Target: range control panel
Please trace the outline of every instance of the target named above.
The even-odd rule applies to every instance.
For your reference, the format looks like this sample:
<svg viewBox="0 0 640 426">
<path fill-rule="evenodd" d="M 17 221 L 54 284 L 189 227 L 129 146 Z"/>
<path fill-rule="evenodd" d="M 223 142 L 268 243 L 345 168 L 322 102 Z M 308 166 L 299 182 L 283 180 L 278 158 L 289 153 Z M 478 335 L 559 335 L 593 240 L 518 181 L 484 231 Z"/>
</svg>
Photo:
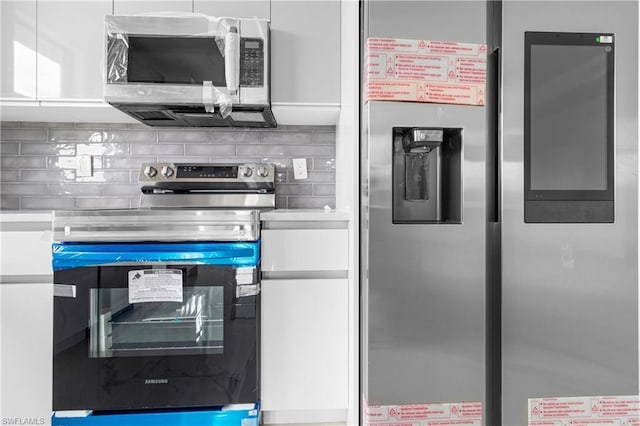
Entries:
<svg viewBox="0 0 640 426">
<path fill-rule="evenodd" d="M 162 182 L 183 182 L 181 183 L 196 182 L 200 183 L 207 182 L 214 183 L 218 182 L 222 183 L 239 182 L 245 183 L 254 182 L 274 182 L 275 178 L 275 168 L 273 164 L 256 163 L 246 164 L 199 164 L 177 163 L 143 163 L 139 175 L 139 182 L 143 184 L 150 184 Z"/>
</svg>

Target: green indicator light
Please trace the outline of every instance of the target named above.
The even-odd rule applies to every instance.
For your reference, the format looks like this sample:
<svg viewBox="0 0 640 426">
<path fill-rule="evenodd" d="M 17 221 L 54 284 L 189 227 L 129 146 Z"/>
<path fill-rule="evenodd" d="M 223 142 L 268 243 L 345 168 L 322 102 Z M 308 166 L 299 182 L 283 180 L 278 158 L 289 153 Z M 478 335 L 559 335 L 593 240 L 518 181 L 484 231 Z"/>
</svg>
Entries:
<svg viewBox="0 0 640 426">
<path fill-rule="evenodd" d="M 596 42 L 600 42 L 600 37 L 597 37 L 596 40 Z"/>
</svg>

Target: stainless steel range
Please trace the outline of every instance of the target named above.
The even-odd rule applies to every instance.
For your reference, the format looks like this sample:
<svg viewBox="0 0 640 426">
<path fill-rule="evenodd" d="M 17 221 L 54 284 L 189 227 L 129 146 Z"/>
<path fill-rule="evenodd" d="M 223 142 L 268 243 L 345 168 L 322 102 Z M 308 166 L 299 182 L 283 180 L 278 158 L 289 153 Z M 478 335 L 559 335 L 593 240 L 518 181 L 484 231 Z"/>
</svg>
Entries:
<svg viewBox="0 0 640 426">
<path fill-rule="evenodd" d="M 53 411 L 92 411 L 87 421 L 102 413 L 143 411 L 153 413 L 197 407 L 200 416 L 203 409 L 231 404 L 253 404 L 259 401 L 260 259 L 260 209 L 274 208 L 274 166 L 265 164 L 187 164 L 160 163 L 143 165 L 140 174 L 142 208 L 127 210 L 64 211 L 54 213 L 53 263 L 55 288 L 54 312 Z M 54 415 L 54 425 L 69 424 L 57 419 Z"/>
<path fill-rule="evenodd" d="M 147 163 L 142 166 L 139 177 L 142 192 L 141 207 L 161 208 L 176 207 L 256 208 L 275 208 L 275 167 L 270 164 L 198 164 L 176 163 Z"/>
</svg>

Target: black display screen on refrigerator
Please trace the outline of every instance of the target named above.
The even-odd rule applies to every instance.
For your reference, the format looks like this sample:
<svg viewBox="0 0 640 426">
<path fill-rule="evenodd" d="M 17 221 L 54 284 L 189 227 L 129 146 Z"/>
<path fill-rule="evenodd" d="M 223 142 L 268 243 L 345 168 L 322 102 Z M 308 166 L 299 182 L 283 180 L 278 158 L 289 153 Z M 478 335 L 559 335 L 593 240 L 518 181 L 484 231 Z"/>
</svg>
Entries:
<svg viewBox="0 0 640 426">
<path fill-rule="evenodd" d="M 579 211 L 574 219 L 557 221 L 581 222 L 598 221 L 599 212 L 587 210 L 603 208 L 598 204 L 579 205 L 580 202 L 610 201 L 612 212 L 613 200 L 614 153 L 613 126 L 614 39 L 612 34 L 556 33 L 526 32 L 525 39 L 525 202 L 547 202 L 547 204 L 529 204 L 530 209 L 525 208 L 525 217 L 529 221 L 553 222 L 566 214 L 574 215 L 568 211 L 573 209 Z M 544 206 L 545 211 L 527 216 L 527 211 L 535 211 Z"/>
</svg>

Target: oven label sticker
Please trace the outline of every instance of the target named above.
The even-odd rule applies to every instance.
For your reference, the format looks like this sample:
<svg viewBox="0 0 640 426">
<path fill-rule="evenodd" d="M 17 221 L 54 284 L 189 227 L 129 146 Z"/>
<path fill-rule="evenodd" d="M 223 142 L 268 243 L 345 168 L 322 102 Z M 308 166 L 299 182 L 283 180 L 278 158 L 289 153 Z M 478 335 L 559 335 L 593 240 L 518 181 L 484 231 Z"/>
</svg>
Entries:
<svg viewBox="0 0 640 426">
<path fill-rule="evenodd" d="M 128 272 L 129 303 L 164 302 L 183 302 L 183 286 L 182 271 L 173 269 L 145 269 L 143 270 L 132 270 Z"/>
<path fill-rule="evenodd" d="M 593 397 L 543 398 L 528 399 L 529 414 L 528 426 L 587 426 L 592 425 L 633 426 L 640 425 L 640 396 L 599 396 Z"/>
</svg>

